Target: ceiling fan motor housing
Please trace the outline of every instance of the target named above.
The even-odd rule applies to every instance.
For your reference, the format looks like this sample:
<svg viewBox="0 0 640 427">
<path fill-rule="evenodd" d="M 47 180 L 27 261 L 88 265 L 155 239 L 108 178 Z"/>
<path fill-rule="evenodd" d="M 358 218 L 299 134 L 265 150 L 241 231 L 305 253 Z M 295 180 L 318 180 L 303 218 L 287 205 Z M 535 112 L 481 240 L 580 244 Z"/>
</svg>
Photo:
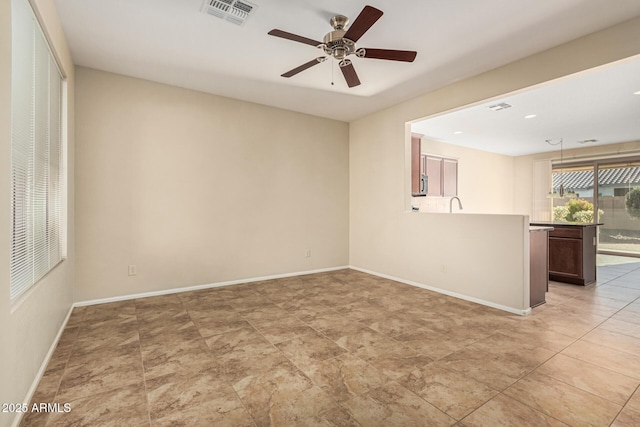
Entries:
<svg viewBox="0 0 640 427">
<path fill-rule="evenodd" d="M 349 19 L 345 16 L 341 15 L 337 15 L 330 19 L 330 25 L 334 28 L 334 31 L 327 33 L 324 37 L 322 47 L 326 54 L 340 60 L 351 54 L 355 53 L 355 43 L 348 39 L 344 38 L 346 31 L 345 29 L 349 22 Z"/>
<path fill-rule="evenodd" d="M 332 56 L 337 59 L 340 60 L 351 54 L 355 53 L 355 43 L 352 41 L 343 37 L 346 31 L 342 30 L 336 30 L 325 34 L 322 47 L 326 54 Z"/>
</svg>

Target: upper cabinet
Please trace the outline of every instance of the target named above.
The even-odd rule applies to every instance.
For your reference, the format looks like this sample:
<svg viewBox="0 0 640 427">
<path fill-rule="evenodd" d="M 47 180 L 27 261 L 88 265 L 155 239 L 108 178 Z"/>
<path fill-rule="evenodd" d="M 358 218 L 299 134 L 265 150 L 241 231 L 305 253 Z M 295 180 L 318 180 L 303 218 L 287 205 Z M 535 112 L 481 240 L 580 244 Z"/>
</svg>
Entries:
<svg viewBox="0 0 640 427">
<path fill-rule="evenodd" d="M 422 157 L 422 162 L 428 183 L 428 191 L 426 195 L 436 197 L 452 197 L 457 196 L 458 190 L 457 180 L 458 162 L 456 159 L 447 158 L 424 154 Z"/>
<path fill-rule="evenodd" d="M 442 163 L 443 167 L 443 197 L 454 197 L 458 195 L 458 160 L 452 159 L 444 158 Z"/>
</svg>

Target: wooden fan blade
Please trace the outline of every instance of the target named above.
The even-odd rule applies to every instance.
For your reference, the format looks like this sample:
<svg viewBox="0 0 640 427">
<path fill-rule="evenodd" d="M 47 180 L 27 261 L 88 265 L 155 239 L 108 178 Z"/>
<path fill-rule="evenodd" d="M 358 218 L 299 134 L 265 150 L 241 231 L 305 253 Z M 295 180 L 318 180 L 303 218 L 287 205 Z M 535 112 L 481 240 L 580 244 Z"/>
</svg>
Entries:
<svg viewBox="0 0 640 427">
<path fill-rule="evenodd" d="M 291 70 L 281 75 L 283 77 L 289 78 L 307 69 L 324 61 L 326 57 L 320 57 L 310 61 Z"/>
<path fill-rule="evenodd" d="M 380 49 L 374 49 L 364 48 L 365 53 L 363 57 L 366 58 L 389 60 L 408 62 L 412 62 L 416 59 L 417 52 L 413 51 L 396 50 Z"/>
<path fill-rule="evenodd" d="M 350 88 L 360 85 L 361 83 L 356 72 L 354 67 L 352 63 L 350 63 L 344 66 L 339 66 L 347 83 Z"/>
<path fill-rule="evenodd" d="M 349 27 L 343 37 L 355 42 L 357 42 L 362 36 L 384 13 L 380 10 L 368 5 L 366 5 L 353 23 Z"/>
<path fill-rule="evenodd" d="M 275 29 L 268 32 L 268 35 L 270 35 L 290 40 L 310 45 L 316 47 L 322 44 L 321 42 L 301 36 L 283 31 L 281 30 Z"/>
</svg>

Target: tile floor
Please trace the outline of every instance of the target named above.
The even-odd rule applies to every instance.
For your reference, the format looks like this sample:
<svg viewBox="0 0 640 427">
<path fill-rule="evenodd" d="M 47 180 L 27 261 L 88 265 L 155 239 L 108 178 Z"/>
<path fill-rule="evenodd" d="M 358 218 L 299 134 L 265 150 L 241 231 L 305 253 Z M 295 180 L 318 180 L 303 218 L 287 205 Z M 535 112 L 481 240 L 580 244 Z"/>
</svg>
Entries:
<svg viewBox="0 0 640 427">
<path fill-rule="evenodd" d="M 70 403 L 70 413 L 31 413 L 23 419 L 22 426 L 166 426 L 453 426 L 639 426 L 640 418 L 640 261 L 599 267 L 599 283 L 588 287 L 551 283 L 546 304 L 535 309 L 530 316 L 522 317 L 351 270 L 347 270 L 85 307 L 75 309 L 32 402 Z"/>
</svg>

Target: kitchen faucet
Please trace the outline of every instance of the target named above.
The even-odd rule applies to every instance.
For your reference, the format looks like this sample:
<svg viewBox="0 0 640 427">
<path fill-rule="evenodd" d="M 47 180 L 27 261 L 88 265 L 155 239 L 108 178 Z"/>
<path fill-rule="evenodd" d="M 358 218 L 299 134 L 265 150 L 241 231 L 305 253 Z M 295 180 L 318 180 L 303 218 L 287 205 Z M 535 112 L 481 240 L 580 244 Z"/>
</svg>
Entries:
<svg viewBox="0 0 640 427">
<path fill-rule="evenodd" d="M 461 201 L 458 196 L 455 196 L 450 199 L 450 208 L 449 213 L 452 213 L 452 204 L 454 199 L 456 199 L 458 201 L 459 209 L 462 210 L 463 208 Z"/>
</svg>

